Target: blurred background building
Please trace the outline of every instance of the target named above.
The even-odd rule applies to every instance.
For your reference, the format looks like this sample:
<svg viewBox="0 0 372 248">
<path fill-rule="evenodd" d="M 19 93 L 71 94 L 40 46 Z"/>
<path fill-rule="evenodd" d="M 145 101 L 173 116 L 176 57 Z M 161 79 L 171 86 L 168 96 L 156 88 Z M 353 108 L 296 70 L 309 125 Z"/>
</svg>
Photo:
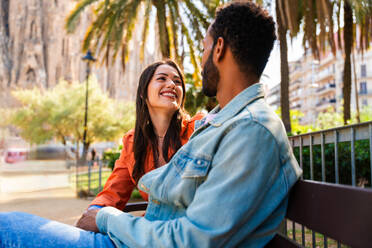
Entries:
<svg viewBox="0 0 372 248">
<path fill-rule="evenodd" d="M 314 124 L 319 113 L 326 112 L 330 107 L 338 112 L 342 112 L 343 93 L 343 70 L 344 62 L 342 53 L 338 51 L 335 57 L 331 52 L 326 52 L 319 61 L 314 59 L 312 55 L 304 55 L 301 59 L 289 63 L 290 74 L 289 95 L 290 109 L 301 111 L 304 115 L 300 122 L 304 125 Z M 355 66 L 352 59 L 352 76 L 351 109 L 355 111 L 356 107 L 356 96 L 358 95 L 360 109 L 364 106 L 372 106 L 372 49 L 370 49 L 363 54 L 355 53 Z M 271 88 L 267 95 L 267 102 L 275 109 L 280 108 L 280 84 Z"/>
<path fill-rule="evenodd" d="M 85 32 L 91 21 L 91 13 L 85 13 L 81 15 L 79 26 L 74 34 L 68 34 L 64 28 L 66 16 L 77 3 L 73 0 L 59 0 L 47 1 L 25 0 L 2 0 L 0 6 L 0 107 L 6 107 L 11 106 L 15 103 L 8 91 L 17 88 L 31 88 L 35 86 L 46 88 L 51 88 L 62 79 L 69 81 L 85 81 L 85 70 L 86 63 L 81 60 L 82 56 L 81 47 Z M 148 37 L 154 39 L 152 49 L 145 49 L 144 58 L 140 60 L 140 49 L 137 49 L 142 40 L 141 33 L 143 23 L 139 23 L 139 27 L 135 32 L 129 46 L 129 60 L 124 74 L 120 59 L 106 66 L 101 66 L 99 57 L 96 65 L 91 70 L 96 76 L 103 90 L 109 93 L 112 98 L 130 101 L 134 100 L 139 76 L 145 66 L 161 58 L 155 37 Z"/>
</svg>

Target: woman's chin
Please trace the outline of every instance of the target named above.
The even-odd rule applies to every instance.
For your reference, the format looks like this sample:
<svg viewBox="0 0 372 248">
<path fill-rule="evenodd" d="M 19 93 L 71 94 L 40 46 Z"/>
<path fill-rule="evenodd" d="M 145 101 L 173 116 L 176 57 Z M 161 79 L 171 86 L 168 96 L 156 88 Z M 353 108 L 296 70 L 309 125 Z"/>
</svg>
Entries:
<svg viewBox="0 0 372 248">
<path fill-rule="evenodd" d="M 162 104 L 155 107 L 153 109 L 157 112 L 169 113 L 169 114 L 173 115 L 175 111 L 176 111 L 180 108 L 178 104 L 176 103 L 168 103 L 166 104 Z"/>
</svg>

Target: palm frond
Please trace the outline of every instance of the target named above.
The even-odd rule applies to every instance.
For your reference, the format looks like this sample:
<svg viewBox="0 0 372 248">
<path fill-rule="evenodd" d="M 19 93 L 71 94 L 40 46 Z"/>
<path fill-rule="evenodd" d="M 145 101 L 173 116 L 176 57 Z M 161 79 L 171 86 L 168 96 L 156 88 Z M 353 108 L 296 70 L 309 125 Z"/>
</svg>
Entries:
<svg viewBox="0 0 372 248">
<path fill-rule="evenodd" d="M 153 3 L 156 8 L 157 12 L 157 20 L 159 31 L 159 39 L 161 51 L 163 58 L 169 58 L 169 53 L 170 55 L 169 48 L 169 36 L 168 31 L 166 25 L 166 4 L 164 0 L 157 0 L 159 1 L 154 1 Z"/>
<path fill-rule="evenodd" d="M 100 0 L 81 0 L 81 1 L 77 3 L 75 7 L 70 13 L 67 17 L 66 20 L 65 29 L 66 29 L 68 33 L 70 33 L 74 32 L 78 23 L 79 18 L 81 13 L 85 10 L 86 7 Z"/>
<path fill-rule="evenodd" d="M 125 35 L 124 40 L 121 47 L 122 51 L 121 55 L 122 65 L 123 70 L 125 70 L 125 65 L 128 60 L 129 55 L 128 50 L 128 46 L 129 42 L 132 38 L 132 36 L 135 25 L 139 7 L 142 1 L 138 0 L 133 0 L 128 6 L 125 11 L 126 15 L 126 18 L 127 22 L 125 24 Z M 114 53 L 114 57 L 116 57 L 117 50 L 115 50 Z"/>
<path fill-rule="evenodd" d="M 328 42 L 331 48 L 333 54 L 336 55 L 336 48 L 334 34 L 334 22 L 333 17 L 334 3 L 329 1 L 330 0 L 323 0 L 323 7 L 325 10 L 327 20 L 327 24 L 329 28 L 328 33 Z"/>
<path fill-rule="evenodd" d="M 145 4 L 145 9 L 144 22 L 143 26 L 141 43 L 140 50 L 140 59 L 142 62 L 144 57 L 144 53 L 145 45 L 147 40 L 149 27 L 150 14 L 152 6 L 151 4 L 151 0 L 147 0 Z"/>
<path fill-rule="evenodd" d="M 183 22 L 181 22 L 182 28 L 182 32 L 185 36 L 186 40 L 188 44 L 189 50 L 189 54 L 192 65 L 193 65 L 194 69 L 193 77 L 195 81 L 197 86 L 200 86 L 201 82 L 200 78 L 200 74 L 199 61 L 198 62 L 197 57 L 195 54 L 194 46 L 193 41 L 191 37 L 187 28 Z"/>
<path fill-rule="evenodd" d="M 337 35 L 338 49 L 342 49 L 341 34 L 341 23 L 340 19 L 341 7 L 341 0 L 338 0 L 337 3 L 336 20 L 337 18 Z"/>
<path fill-rule="evenodd" d="M 215 0 L 201 0 L 202 3 L 207 9 L 210 17 L 214 17 L 217 7 L 222 3 L 226 2 L 225 1 Z"/>
<path fill-rule="evenodd" d="M 291 36 L 293 37 L 298 34 L 299 30 L 300 23 L 299 20 L 300 20 L 299 15 L 300 15 L 299 8 L 299 1 L 297 0 L 288 0 L 288 2 L 286 5 L 286 12 L 288 16 L 288 23 Z"/>
<path fill-rule="evenodd" d="M 315 9 L 316 7 L 314 2 L 312 1 L 304 1 L 304 7 L 305 11 L 304 16 L 304 39 L 303 43 L 306 51 L 307 48 L 306 43 L 308 43 L 311 49 L 312 53 L 316 59 L 319 59 L 319 51 L 317 43 L 316 34 L 316 22 L 315 15 L 316 11 Z"/>
<path fill-rule="evenodd" d="M 192 16 L 196 18 L 203 26 L 206 29 L 208 29 L 210 22 L 207 21 L 207 17 L 197 8 L 193 2 L 189 0 L 185 0 L 184 3 L 186 4 L 187 8 Z"/>
<path fill-rule="evenodd" d="M 316 8 L 316 12 L 317 16 L 316 20 L 320 27 L 320 32 L 318 36 L 317 34 L 317 38 L 319 39 L 319 46 L 321 51 L 324 52 L 325 52 L 326 47 L 325 46 L 326 31 L 325 18 L 323 9 L 322 0 L 319 0 L 315 2 Z"/>
<path fill-rule="evenodd" d="M 179 54 L 178 46 L 179 44 L 179 31 L 180 31 L 177 24 L 180 22 L 178 1 L 173 0 L 169 0 L 169 8 L 172 33 L 173 33 L 173 52 L 176 60 L 179 66 L 183 69 L 183 60 L 182 55 Z M 183 38 L 184 37 L 181 37 L 181 43 Z M 180 44 L 181 47 L 183 47 L 183 44 Z"/>
<path fill-rule="evenodd" d="M 122 38 L 117 36 L 113 35 L 120 31 L 117 29 L 122 29 L 117 23 L 124 20 L 120 20 L 123 18 L 124 12 L 127 2 L 128 1 L 124 0 L 120 4 L 116 4 L 111 7 L 113 8 L 107 8 L 106 7 L 108 16 L 106 25 L 105 30 L 100 30 L 101 34 L 104 34 L 104 36 L 101 47 L 105 47 L 108 42 L 116 44 L 118 43 L 120 44 Z M 120 39 L 114 39 L 116 38 L 114 37 L 118 38 Z M 118 47 L 120 46 L 116 46 L 116 48 Z"/>
<path fill-rule="evenodd" d="M 371 23 L 372 19 L 372 1 L 368 0 L 354 0 L 351 2 L 355 15 L 356 22 L 360 30 L 359 37 L 359 48 L 362 53 L 369 48 L 369 41 L 371 37 L 372 33 Z"/>
<path fill-rule="evenodd" d="M 100 12 L 102 13 L 97 13 L 98 15 L 93 23 L 89 26 L 84 38 L 83 43 L 83 50 L 85 51 L 90 48 L 92 48 L 92 40 L 96 37 L 100 37 L 99 34 L 101 34 L 104 30 L 104 26 L 107 20 L 113 19 L 114 17 L 112 16 L 111 7 L 110 9 Z M 93 46 L 96 47 L 98 42 L 98 38 L 95 45 Z"/>
<path fill-rule="evenodd" d="M 279 11 L 279 13 L 282 25 L 285 29 L 288 29 L 287 16 L 285 5 L 286 4 L 285 0 L 278 0 L 277 3 Z"/>
<path fill-rule="evenodd" d="M 189 23 L 190 26 L 191 24 L 192 30 L 194 32 L 192 32 L 194 40 L 199 41 L 201 41 L 202 40 L 204 36 L 203 35 L 199 24 L 198 19 L 193 16 L 192 13 L 189 12 L 185 6 L 181 5 L 182 11 L 187 15 Z"/>
</svg>

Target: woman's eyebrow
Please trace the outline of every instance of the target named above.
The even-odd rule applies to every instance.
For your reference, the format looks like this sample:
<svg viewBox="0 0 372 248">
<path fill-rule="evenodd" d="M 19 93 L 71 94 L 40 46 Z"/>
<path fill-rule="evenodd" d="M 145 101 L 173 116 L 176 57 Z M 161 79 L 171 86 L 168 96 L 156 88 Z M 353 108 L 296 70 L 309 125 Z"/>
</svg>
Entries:
<svg viewBox="0 0 372 248">
<path fill-rule="evenodd" d="M 168 74 L 160 72 L 161 73 L 157 73 L 156 75 L 160 75 L 169 76 Z M 176 75 L 175 75 L 172 77 L 180 79 L 180 77 Z"/>
</svg>

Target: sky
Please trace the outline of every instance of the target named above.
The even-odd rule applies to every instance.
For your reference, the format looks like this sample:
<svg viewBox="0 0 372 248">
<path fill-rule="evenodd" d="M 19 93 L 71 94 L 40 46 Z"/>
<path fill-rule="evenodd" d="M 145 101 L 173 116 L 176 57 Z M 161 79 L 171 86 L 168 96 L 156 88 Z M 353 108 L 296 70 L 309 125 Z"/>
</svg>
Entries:
<svg viewBox="0 0 372 248">
<path fill-rule="evenodd" d="M 275 41 L 274 48 L 262 76 L 261 81 L 267 84 L 269 88 L 271 88 L 280 83 L 280 58 L 279 41 Z M 302 39 L 301 35 L 298 36 L 300 37 L 293 39 L 292 43 L 289 39 L 287 39 L 288 43 L 288 61 L 293 61 L 297 60 L 303 56 L 304 52 L 304 50 L 302 46 Z"/>
</svg>

